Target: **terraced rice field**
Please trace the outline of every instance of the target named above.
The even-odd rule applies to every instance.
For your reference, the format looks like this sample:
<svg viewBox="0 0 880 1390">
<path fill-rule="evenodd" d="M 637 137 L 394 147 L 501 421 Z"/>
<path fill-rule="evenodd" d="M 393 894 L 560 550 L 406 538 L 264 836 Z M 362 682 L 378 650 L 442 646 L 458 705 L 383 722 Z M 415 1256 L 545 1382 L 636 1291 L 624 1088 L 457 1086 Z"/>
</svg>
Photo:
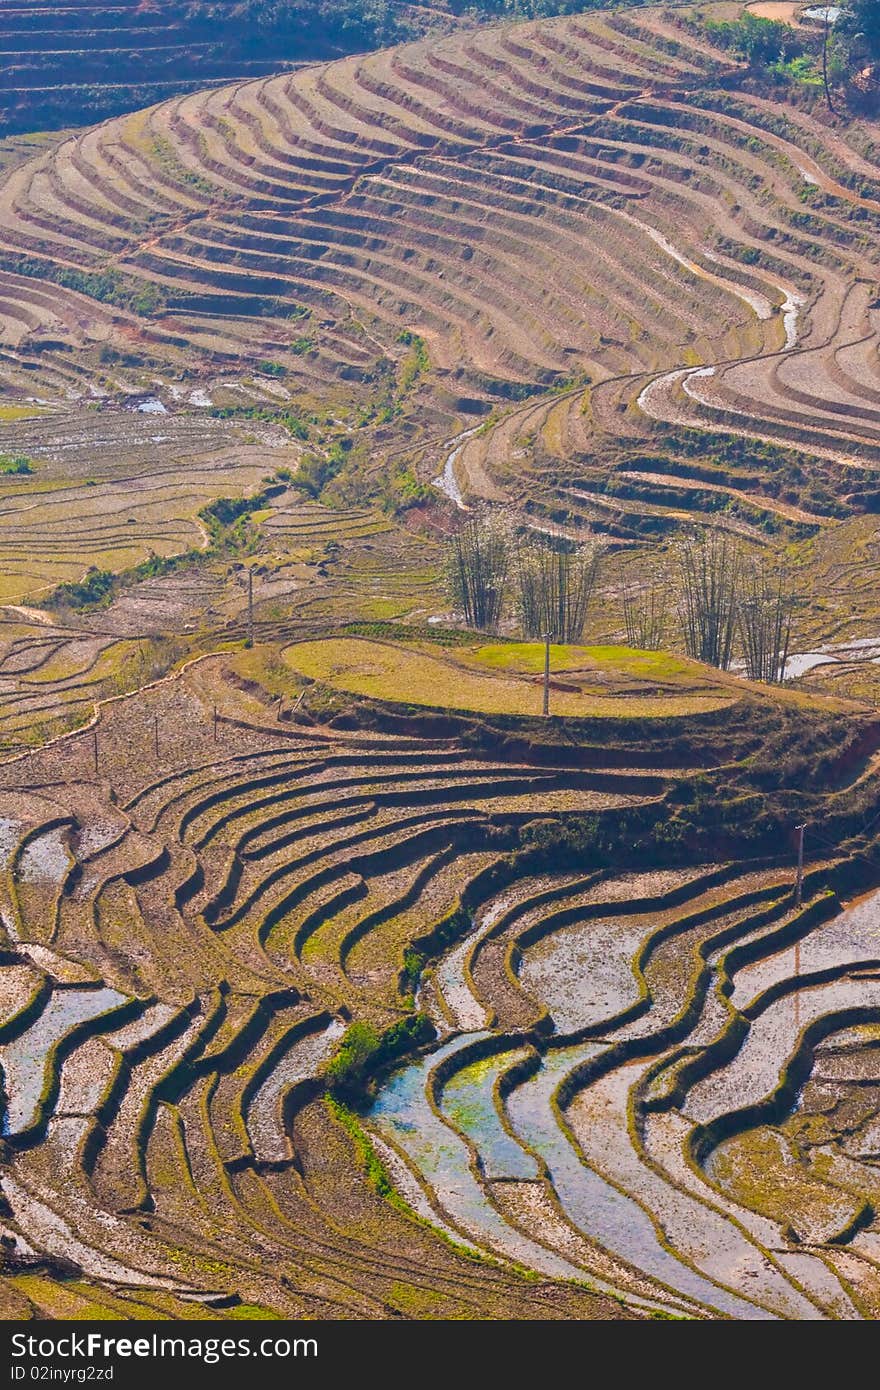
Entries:
<svg viewBox="0 0 880 1390">
<path fill-rule="evenodd" d="M 525 650 L 524 670 L 503 674 L 480 662 L 479 650 L 468 662 L 467 656 L 440 658 L 426 651 L 356 638 L 298 643 L 285 651 L 284 660 L 299 674 L 354 694 L 436 708 L 472 710 L 479 713 L 540 714 L 543 678 L 537 677 L 538 660 L 543 661 L 543 649 L 534 644 Z M 696 716 L 725 708 L 732 703 L 733 695 L 705 681 L 705 672 L 695 663 L 678 663 L 690 678 L 677 690 L 666 690 L 651 683 L 649 676 L 642 689 L 619 695 L 607 693 L 601 682 L 602 666 L 592 660 L 590 649 L 557 649 L 551 658 L 554 681 L 553 707 L 556 714 L 586 717 L 666 717 L 671 713 Z M 642 654 L 649 672 L 652 664 L 649 654 Z"/>
<path fill-rule="evenodd" d="M 373 411 L 394 372 L 415 387 L 422 409 L 408 449 L 426 482 L 446 463 L 444 488 L 456 496 L 512 499 L 541 523 L 576 534 L 589 528 L 629 544 L 671 532 L 692 517 L 764 544 L 768 531 L 797 541 L 864 509 L 876 490 L 876 223 L 880 207 L 870 125 L 829 128 L 816 116 L 728 86 L 740 70 L 680 17 L 651 7 L 479 30 L 173 99 L 76 135 L 9 171 L 0 192 L 2 378 L 10 391 L 83 394 L 108 356 L 112 391 L 142 389 L 147 365 L 153 390 L 173 410 L 193 400 L 327 401 Z M 711 451 L 717 435 L 753 444 L 740 466 L 721 467 Z M 413 333 L 425 343 L 430 371 L 406 364 Z M 494 408 L 503 418 L 474 430 L 462 412 Z M 782 471 L 761 461 L 768 444 L 783 447 Z M 109 303 L 94 299 L 100 277 L 110 278 Z M 693 431 L 711 431 L 702 450 L 693 446 Z"/>
<path fill-rule="evenodd" d="M 877 1319 L 880 1315 L 880 940 L 877 680 L 878 325 L 876 126 L 760 95 L 684 11 L 645 7 L 455 32 L 293 71 L 225 70 L 92 128 L 0 151 L 0 454 L 14 471 L 0 472 L 0 1317 L 128 1317 Z M 794 689 L 771 690 L 665 652 L 622 648 L 621 580 L 666 575 L 665 543 L 695 523 L 801 566 Z M 550 719 L 541 719 L 543 644 L 464 635 L 442 584 L 443 536 L 478 500 L 505 507 L 512 524 L 607 544 L 584 644 L 550 648 Z M 95 570 L 106 579 L 106 601 L 61 601 Z M 806 877 L 796 892 L 794 826 L 807 822 Z M 160 28 L 161 10 L 130 12 L 137 32 Z"/>
<path fill-rule="evenodd" d="M 152 1308 L 177 1316 L 244 1301 L 287 1314 L 385 1316 L 423 1305 L 443 1314 L 472 1315 L 518 1305 L 525 1315 L 605 1316 L 602 1299 L 552 1279 L 563 1265 L 550 1259 L 546 1285 L 522 1286 L 500 1266 L 480 1267 L 383 1202 L 367 1185 L 350 1142 L 321 1101 L 320 1073 L 352 1014 L 384 1027 L 406 1013 L 400 978 L 405 946 L 451 912 L 479 879 L 491 877 L 517 824 L 530 817 L 524 793 L 565 788 L 599 806 L 633 801 L 629 781 L 556 769 L 463 756 L 453 740 L 351 735 L 278 721 L 229 678 L 222 658 L 209 658 L 151 693 L 106 706 L 97 727 L 102 773 L 93 777 L 91 735 L 74 737 L 6 766 L 2 1057 L 6 1091 L 4 1190 L 13 1208 L 6 1227 L 21 1272 L 6 1279 L 9 1306 L 47 1308 L 57 1316 L 70 1294 L 134 1317 Z M 35 1288 L 31 1267 L 58 1270 L 66 1261 L 79 1270 L 78 1283 Z M 642 795 L 655 795 L 663 780 L 647 777 Z M 162 730 L 158 756 L 151 738 L 154 718 Z"/>
<path fill-rule="evenodd" d="M 0 803 L 3 857 L 0 1058 L 4 1079 L 5 1308 L 61 1316 L 70 1305 L 129 1317 L 215 1315 L 256 1307 L 291 1316 L 607 1316 L 627 1308 L 699 1317 L 875 1317 L 870 1078 L 880 1007 L 880 943 L 875 895 L 844 909 L 828 885 L 843 881 L 840 855 L 810 862 L 802 907 L 794 904 L 789 856 L 645 871 L 596 862 L 564 870 L 513 852 L 541 827 L 663 814 L 698 770 L 745 755 L 770 715 L 744 691 L 742 709 L 654 720 L 581 723 L 577 744 L 526 739 L 474 742 L 466 722 L 418 733 L 389 704 L 385 731 L 323 716 L 312 685 L 293 721 L 259 680 L 241 683 L 234 654 L 202 658 L 169 681 L 103 707 L 96 727 L 4 764 Z M 381 1083 L 360 1117 L 326 1098 L 326 1068 L 353 1018 L 380 1033 L 412 1014 L 412 990 L 434 1038 Z M 796 1170 L 797 1207 L 773 1205 L 778 1165 Z M 370 1148 L 396 1195 L 391 1207 L 362 1167 Z M 515 1268 L 533 1269 L 540 1282 L 522 1284 Z"/>
<path fill-rule="evenodd" d="M 9 175 L 5 188 L 2 243 L 12 272 L 16 253 L 90 271 L 108 268 L 154 290 L 169 306 L 149 335 L 156 351 L 173 355 L 180 336 L 197 354 L 254 352 L 254 314 L 297 387 L 362 375 L 379 354 L 392 353 L 398 327 L 415 327 L 427 340 L 436 367 L 478 391 L 508 383 L 551 385 L 574 369 L 599 377 L 678 363 L 683 342 L 771 351 L 783 337 L 777 286 L 762 294 L 724 265 L 695 277 L 691 263 L 666 245 L 666 222 L 652 204 L 656 186 L 622 138 L 654 91 L 685 91 L 718 67 L 716 53 L 675 45 L 655 10 L 646 15 L 574 19 L 448 38 L 232 88 L 184 97 L 77 137 Z M 51 332 L 85 344 L 97 333 L 119 339 L 119 314 L 83 323 L 80 298 L 54 295 Z M 38 287 L 8 276 L 7 341 L 43 333 Z M 301 362 L 280 341 L 283 319 L 305 309 L 310 346 Z M 650 301 L 642 294 L 645 256 L 656 269 Z M 672 204 L 669 209 L 684 252 L 687 223 Z M 595 247 L 614 244 L 614 258 L 595 255 Z M 530 272 L 536 262 L 542 266 L 541 291 Z"/>
<path fill-rule="evenodd" d="M 206 14 L 197 5 L 154 3 L 148 7 L 125 0 L 78 0 L 60 7 L 26 4 L 19 0 L 5 0 L 0 9 L 0 69 L 3 73 L 3 97 L 0 103 L 0 128 L 29 131 L 90 122 L 162 99 L 174 93 L 256 76 L 341 51 L 324 30 L 308 24 L 308 13 L 281 28 L 262 25 L 255 36 L 254 15 L 243 14 L 240 6 L 224 2 Z M 407 6 L 394 4 L 393 10 L 406 11 Z"/>
</svg>

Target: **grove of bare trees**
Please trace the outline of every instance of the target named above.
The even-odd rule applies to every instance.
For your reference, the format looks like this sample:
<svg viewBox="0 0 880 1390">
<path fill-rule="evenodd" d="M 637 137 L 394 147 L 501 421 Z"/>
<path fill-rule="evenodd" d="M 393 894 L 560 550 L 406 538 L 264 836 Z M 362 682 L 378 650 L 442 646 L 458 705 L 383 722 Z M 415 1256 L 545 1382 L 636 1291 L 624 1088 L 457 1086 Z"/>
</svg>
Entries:
<svg viewBox="0 0 880 1390">
<path fill-rule="evenodd" d="M 737 658 L 747 678 L 775 685 L 784 681 L 796 601 L 792 575 L 772 560 L 748 556 L 740 542 L 722 533 L 700 534 L 694 531 L 676 541 L 663 568 L 646 581 L 627 580 L 621 592 L 627 645 L 640 650 L 656 650 L 679 643 L 687 656 L 726 671 Z M 582 641 L 601 566 L 602 550 L 597 542 L 574 543 L 563 537 L 519 529 L 506 514 L 486 509 L 469 514 L 448 542 L 446 569 L 450 599 L 468 627 L 485 632 L 495 632 L 506 615 L 526 639 L 551 637 L 558 643 Z"/>
<path fill-rule="evenodd" d="M 537 638 L 549 633 L 559 642 L 575 642 L 582 638 L 599 570 L 601 550 L 594 542 L 576 544 L 566 539 L 535 532 L 520 533 L 504 516 L 483 510 L 468 517 L 449 540 L 446 567 L 448 592 L 455 607 L 461 612 L 467 625 L 481 631 L 495 632 L 505 610 L 510 608 L 524 637 Z"/>
<path fill-rule="evenodd" d="M 600 551 L 596 544 L 574 545 L 549 536 L 533 534 L 517 545 L 515 569 L 516 593 L 523 636 L 535 639 L 549 633 L 559 642 L 577 642 L 582 636 L 599 569 Z"/>
</svg>

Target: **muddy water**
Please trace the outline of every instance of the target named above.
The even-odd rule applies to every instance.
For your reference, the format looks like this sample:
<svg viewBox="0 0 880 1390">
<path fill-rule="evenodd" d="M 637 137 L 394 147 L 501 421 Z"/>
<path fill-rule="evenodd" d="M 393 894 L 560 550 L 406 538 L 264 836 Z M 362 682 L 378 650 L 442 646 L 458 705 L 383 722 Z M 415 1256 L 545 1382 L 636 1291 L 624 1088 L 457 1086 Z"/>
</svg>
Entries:
<svg viewBox="0 0 880 1390">
<path fill-rule="evenodd" d="M 564 1278 L 583 1278 L 583 1271 L 508 1225 L 490 1202 L 472 1170 L 470 1153 L 464 1141 L 435 1113 L 428 1102 L 425 1089 L 430 1072 L 438 1062 L 488 1034 L 465 1034 L 447 1042 L 433 1053 L 396 1073 L 381 1091 L 368 1117 L 372 1125 L 406 1156 L 452 1222 L 480 1246 L 543 1273 Z"/>
<path fill-rule="evenodd" d="M 691 1126 L 682 1116 L 674 1112 L 649 1113 L 645 1118 L 643 1148 L 655 1164 L 680 1188 L 735 1220 L 736 1225 L 730 1222 L 732 1232 L 742 1227 L 746 1250 L 742 1262 L 731 1267 L 731 1279 L 748 1280 L 744 1290 L 784 1317 L 815 1321 L 818 1314 L 798 1289 L 791 1286 L 787 1277 L 792 1272 L 785 1268 L 780 1272 L 780 1233 L 777 1225 L 769 1219 L 735 1204 L 720 1193 L 710 1189 L 685 1159 L 683 1149 Z M 819 1262 L 819 1269 L 806 1263 L 794 1271 L 794 1278 L 820 1306 L 827 1306 L 829 1293 L 826 1267 Z M 773 1249 L 774 1262 L 763 1253 L 754 1253 Z"/>
<path fill-rule="evenodd" d="M 18 861 L 18 877 L 22 882 L 60 884 L 70 864 L 70 856 L 67 844 L 68 830 L 62 826 L 37 836 L 26 846 Z"/>
<path fill-rule="evenodd" d="M 68 1190 L 66 1196 L 65 1218 L 45 1202 L 26 1179 L 4 1172 L 3 1188 L 14 1209 L 17 1223 L 39 1249 L 58 1258 L 72 1260 L 89 1276 L 124 1286 L 173 1289 L 182 1287 L 179 1281 L 147 1273 L 122 1263 L 89 1245 L 82 1233 L 91 1217 L 91 1211 L 76 1194 Z M 128 1258 L 143 1258 L 138 1236 L 130 1225 L 102 1212 L 100 1239 L 114 1238 Z"/>
<path fill-rule="evenodd" d="M 85 990 L 68 988 L 54 992 L 42 1013 L 24 1035 L 0 1049 L 0 1062 L 3 1072 L 7 1103 L 2 1128 L 3 1134 L 17 1134 L 34 1122 L 41 1093 L 47 1078 L 47 1062 L 50 1049 L 76 1025 L 94 1018 L 124 1002 L 125 996 L 117 991 L 107 988 Z"/>
<path fill-rule="evenodd" d="M 21 832 L 22 822 L 5 817 L 0 817 L 0 867 L 5 867 L 8 863 Z"/>
<path fill-rule="evenodd" d="M 795 679 L 822 665 L 860 661 L 875 663 L 880 662 L 880 638 L 864 638 L 842 643 L 819 646 L 813 651 L 791 655 L 787 660 L 785 673 L 786 679 Z"/>
<path fill-rule="evenodd" d="M 753 999 L 779 980 L 790 979 L 798 973 L 805 975 L 831 967 L 873 960 L 880 961 L 880 892 L 874 893 L 845 909 L 837 916 L 816 926 L 802 942 L 795 946 L 789 946 L 736 972 L 731 1002 L 735 1008 L 742 1009 Z"/>
<path fill-rule="evenodd" d="M 436 985 L 457 1026 L 468 1031 L 479 1031 L 489 1022 L 489 1012 L 475 995 L 465 974 L 465 964 L 479 934 L 475 932 L 453 949 L 437 969 L 435 976 Z"/>
<path fill-rule="evenodd" d="M 178 1013 L 177 1009 L 162 1003 L 158 1003 L 145 1010 L 143 1014 L 118 1029 L 103 1036 L 107 1045 L 125 1052 L 145 1041 L 166 1024 Z"/>
<path fill-rule="evenodd" d="M 776 1000 L 751 1022 L 748 1035 L 734 1058 L 694 1086 L 682 1107 L 685 1114 L 696 1122 L 705 1123 L 759 1101 L 770 1094 L 778 1085 L 782 1066 L 794 1051 L 798 1036 L 808 1024 L 825 1015 L 855 1006 L 870 1005 L 880 1009 L 880 979 L 852 980 L 847 978 L 816 987 L 804 989 Z"/>
<path fill-rule="evenodd" d="M 483 1173 L 487 1180 L 510 1179 L 534 1180 L 541 1176 L 537 1162 L 504 1127 L 495 1100 L 495 1086 L 499 1077 L 515 1063 L 529 1055 L 529 1049 L 522 1048 L 504 1052 L 471 1064 L 457 1072 L 443 1089 L 439 1105 L 443 1114 L 471 1143 L 479 1154 Z"/>
<path fill-rule="evenodd" d="M 84 859 L 96 853 L 114 842 L 125 828 L 125 823 L 121 819 L 118 823 L 94 821 L 85 825 L 76 837 L 77 859 Z"/>
<path fill-rule="evenodd" d="M 660 420 L 672 419 L 672 414 L 663 411 L 662 400 L 666 388 L 681 382 L 683 391 L 698 403 L 705 403 L 694 384 L 698 379 L 714 377 L 716 369 L 713 365 L 695 368 L 679 368 L 656 377 L 643 388 L 637 399 L 637 407 L 652 418 Z M 766 297 L 746 287 L 713 275 L 689 260 L 680 253 L 657 232 L 645 227 L 649 235 L 680 263 L 700 277 L 719 284 L 748 304 L 762 321 L 771 318 L 777 311 Z M 780 309 L 785 337 L 785 350 L 789 351 L 796 347 L 799 335 L 799 313 L 805 302 L 804 298 L 784 286 L 778 286 L 783 299 Z M 712 259 L 711 253 L 705 253 Z"/>
<path fill-rule="evenodd" d="M 90 1038 L 76 1048 L 63 1064 L 61 1071 L 60 1090 L 55 1112 L 59 1116 L 91 1116 L 95 1111 L 113 1076 L 115 1061 L 113 1053 L 100 1038 Z"/>
<path fill-rule="evenodd" d="M 489 1020 L 489 1012 L 474 994 L 465 972 L 466 962 L 477 941 L 494 925 L 510 905 L 512 899 L 505 897 L 496 901 L 483 913 L 472 931 L 445 956 L 435 972 L 435 983 L 458 1028 L 467 1031 L 478 1031 L 485 1027 Z"/>
<path fill-rule="evenodd" d="M 463 495 L 458 484 L 455 474 L 455 464 L 462 451 L 467 440 L 478 432 L 481 426 L 476 426 L 459 434 L 449 441 L 449 445 L 454 446 L 446 458 L 441 474 L 432 481 L 432 485 L 449 497 L 460 510 L 467 510 Z"/>
<path fill-rule="evenodd" d="M 773 316 L 773 306 L 765 296 L 750 288 L 714 274 L 687 257 L 657 229 L 626 215 L 625 220 L 638 227 L 657 245 L 693 275 L 739 298 L 751 308 L 759 319 L 766 320 Z"/>
<path fill-rule="evenodd" d="M 682 1266 L 732 1290 L 726 1294 L 719 1288 L 714 1294 L 708 1287 L 701 1296 L 715 1307 L 739 1317 L 752 1318 L 766 1316 L 735 1295 L 753 1296 L 761 1291 L 753 1284 L 761 1269 L 761 1255 L 724 1216 L 667 1181 L 644 1161 L 633 1142 L 628 1125 L 628 1104 L 630 1092 L 652 1064 L 648 1061 L 639 1061 L 614 1070 L 576 1097 L 567 1114 L 572 1130 L 587 1161 L 605 1177 L 630 1195 L 654 1215 Z M 682 1289 L 700 1296 L 694 1288 Z"/>
<path fill-rule="evenodd" d="M 512 1091 L 505 1104 L 513 1129 L 546 1162 L 553 1186 L 568 1218 L 577 1228 L 608 1250 L 686 1298 L 721 1309 L 736 1306 L 739 1316 L 761 1316 L 749 1306 L 744 1313 L 740 1302 L 682 1264 L 661 1245 L 652 1216 L 632 1198 L 607 1181 L 593 1166 L 584 1162 L 560 1126 L 550 1100 L 563 1077 L 577 1063 L 604 1051 L 602 1044 L 589 1044 L 549 1052 L 539 1073 Z"/>
<path fill-rule="evenodd" d="M 412 1171 L 393 1147 L 370 1129 L 369 1134 L 370 1142 L 397 1190 L 415 1214 L 436 1227 L 458 1244 L 474 1252 L 478 1252 L 480 1248 L 446 1223 L 430 1202 L 426 1194 Z"/>
<path fill-rule="evenodd" d="M 546 1005 L 559 1032 L 567 1033 L 589 1026 L 596 1026 L 640 998 L 640 989 L 631 965 L 642 941 L 652 930 L 652 921 L 645 917 L 609 918 L 593 919 L 564 928 L 539 942 L 525 953 L 519 971 L 519 976 L 526 991 Z"/>
</svg>

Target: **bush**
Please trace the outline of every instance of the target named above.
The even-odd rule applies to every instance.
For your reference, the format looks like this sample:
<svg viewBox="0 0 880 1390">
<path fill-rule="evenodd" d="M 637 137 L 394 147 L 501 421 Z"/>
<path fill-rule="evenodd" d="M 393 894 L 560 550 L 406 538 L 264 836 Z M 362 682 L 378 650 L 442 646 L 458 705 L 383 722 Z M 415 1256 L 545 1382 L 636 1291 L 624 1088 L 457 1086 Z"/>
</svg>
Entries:
<svg viewBox="0 0 880 1390">
<path fill-rule="evenodd" d="M 353 1023 L 346 1032 L 336 1054 L 328 1065 L 325 1074 L 331 1095 L 335 1100 L 353 1104 L 365 1101 L 370 1094 L 370 1084 L 380 1070 L 424 1043 L 433 1041 L 436 1035 L 434 1027 L 426 1015 L 418 1013 L 405 1017 L 380 1034 L 368 1023 L 361 1021 Z"/>
<path fill-rule="evenodd" d="M 748 62 L 751 67 L 764 67 L 784 62 L 800 53 L 801 46 L 795 31 L 788 25 L 780 21 L 760 18 L 747 11 L 737 20 L 720 22 L 708 21 L 706 27 L 715 43 L 731 51 Z"/>
<path fill-rule="evenodd" d="M 88 570 L 84 579 L 78 583 L 65 583 L 57 586 L 49 601 L 50 604 L 63 604 L 78 610 L 90 608 L 104 607 L 112 600 L 115 578 L 113 572 L 92 567 Z"/>
<path fill-rule="evenodd" d="M 224 419 L 252 419 L 280 425 L 297 439 L 304 440 L 308 439 L 308 426 L 293 410 L 279 410 L 263 406 L 227 406 L 211 408 L 209 413 L 215 418 Z"/>
<path fill-rule="evenodd" d="M 322 458 L 314 455 L 307 456 L 303 459 L 297 472 L 292 479 L 293 486 L 305 492 L 312 498 L 317 498 L 326 486 L 340 473 L 351 447 L 351 439 L 346 439 L 332 444 L 326 457 Z"/>
<path fill-rule="evenodd" d="M 0 454 L 0 473 L 11 475 L 21 475 L 32 474 L 34 470 L 33 461 L 24 455 L 12 455 Z"/>
<path fill-rule="evenodd" d="M 129 309 L 140 315 L 153 313 L 165 304 L 163 293 L 157 285 L 126 275 L 115 269 L 92 272 L 58 265 L 50 261 L 35 257 L 16 256 L 3 253 L 0 257 L 0 267 L 19 275 L 50 281 L 96 300 Z"/>
</svg>

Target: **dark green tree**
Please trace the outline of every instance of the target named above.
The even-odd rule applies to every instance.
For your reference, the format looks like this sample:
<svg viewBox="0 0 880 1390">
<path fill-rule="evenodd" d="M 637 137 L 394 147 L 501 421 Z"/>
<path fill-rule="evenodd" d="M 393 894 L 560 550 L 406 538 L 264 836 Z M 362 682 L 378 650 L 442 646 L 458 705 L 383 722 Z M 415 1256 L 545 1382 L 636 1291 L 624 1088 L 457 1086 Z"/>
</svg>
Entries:
<svg viewBox="0 0 880 1390">
<path fill-rule="evenodd" d="M 867 62 L 880 61 L 880 0 L 843 0 L 840 14 L 834 26 L 835 42 L 844 48 L 854 64 L 863 59 Z"/>
</svg>

